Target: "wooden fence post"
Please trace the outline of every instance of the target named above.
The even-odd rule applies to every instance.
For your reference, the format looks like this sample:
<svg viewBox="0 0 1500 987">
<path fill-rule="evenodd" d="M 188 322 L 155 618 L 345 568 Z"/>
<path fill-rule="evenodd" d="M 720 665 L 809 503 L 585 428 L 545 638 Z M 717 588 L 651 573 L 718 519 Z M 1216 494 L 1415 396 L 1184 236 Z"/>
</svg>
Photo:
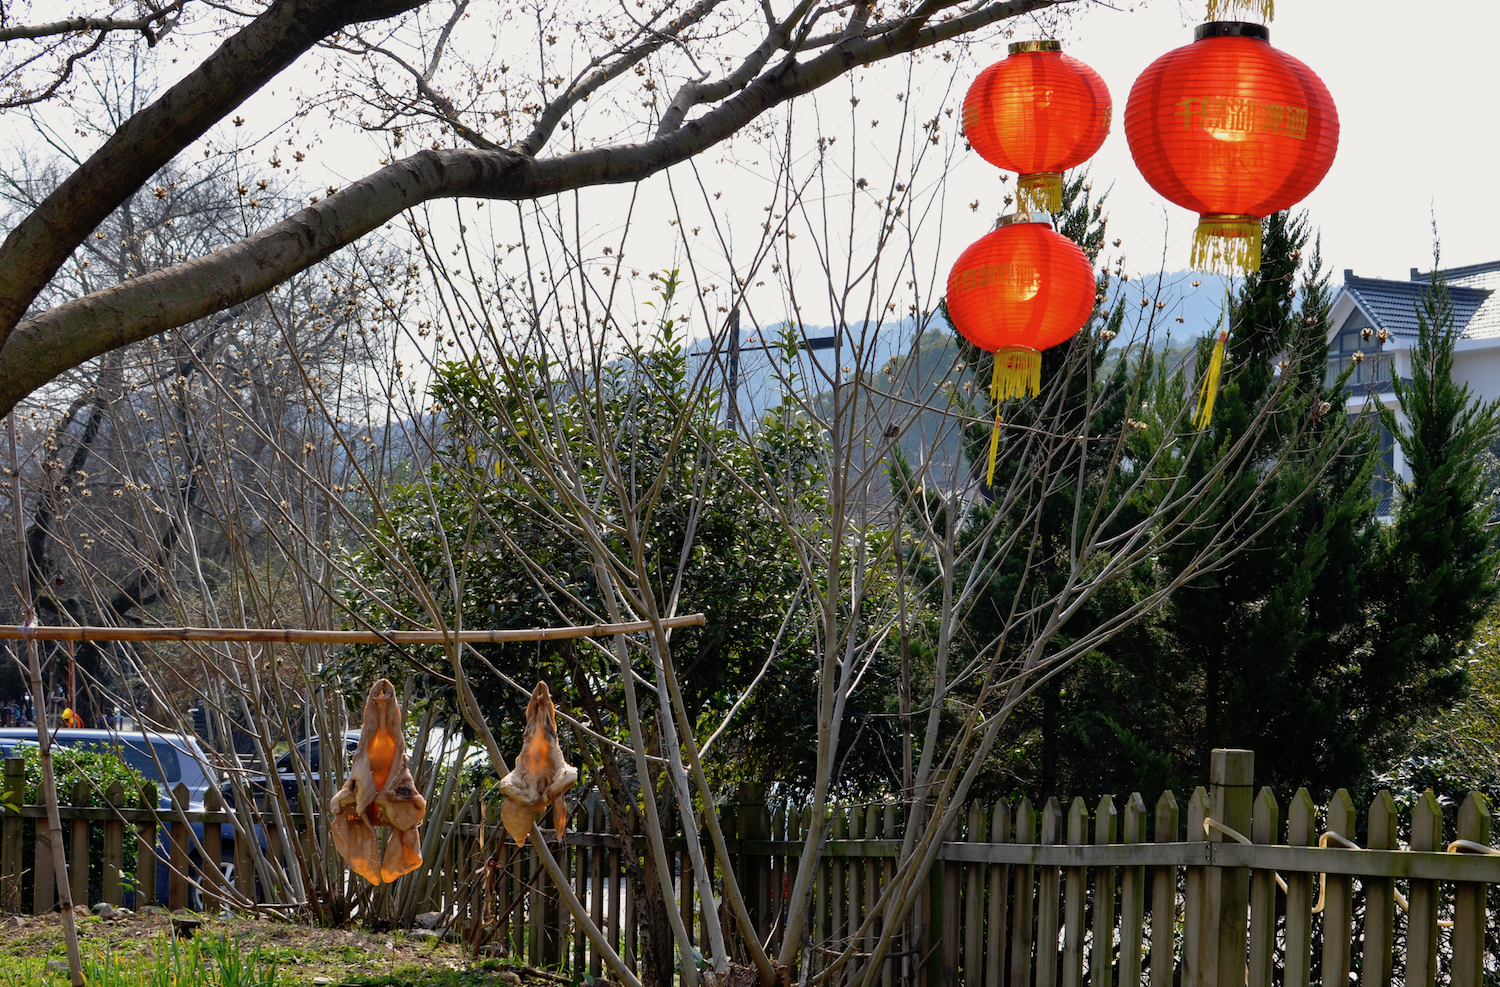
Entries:
<svg viewBox="0 0 1500 987">
<path fill-rule="evenodd" d="M 1090 973 L 1090 987 L 1112 987 L 1114 943 L 1115 895 L 1115 867 L 1097 867 L 1093 875 L 1094 916 Z M 1096 808 L 1094 840 L 1095 845 L 1113 844 L 1116 838 L 1118 815 L 1111 796 L 1103 795 Z M 1125 984 L 1122 980 L 1122 987 L 1139 987 Z"/>
<path fill-rule="evenodd" d="M 1284 971 L 1284 987 L 1309 987 L 1311 961 L 1312 897 L 1316 876 L 1308 873 L 1290 873 L 1284 876 L 1287 884 L 1286 901 Z M 1287 826 L 1287 844 L 1293 846 L 1309 846 L 1313 844 L 1316 808 L 1306 788 L 1300 788 L 1289 803 Z"/>
<path fill-rule="evenodd" d="M 1410 882 L 1409 910 L 1407 920 L 1407 951 L 1405 977 L 1406 987 L 1434 987 L 1437 971 L 1439 885 L 1436 880 L 1414 880 Z M 1418 797 L 1412 808 L 1410 850 L 1435 852 L 1443 849 L 1443 810 L 1434 793 L 1429 789 Z"/>
<path fill-rule="evenodd" d="M 1455 886 L 1452 975 L 1452 987 L 1481 987 L 1484 975 L 1486 908 L 1487 885 L 1479 882 L 1458 882 Z M 1484 795 L 1471 791 L 1459 808 L 1456 838 L 1488 846 L 1490 839 L 1491 813 Z"/>
<path fill-rule="evenodd" d="M 5 811 L 0 826 L 0 912 L 21 912 L 22 844 L 23 819 L 18 812 Z M 19 807 L 25 802 L 24 761 L 20 758 L 5 758 L 4 763 L 3 793 L 0 797 L 5 803 Z"/>
<path fill-rule="evenodd" d="M 1363 881 L 1366 902 L 1360 982 L 1366 987 L 1389 987 L 1393 972 L 1394 908 L 1394 881 L 1390 878 L 1365 877 Z M 1398 819 L 1396 806 L 1389 791 L 1382 790 L 1376 794 L 1369 811 L 1367 847 L 1373 850 L 1392 850 L 1398 847 Z"/>
<path fill-rule="evenodd" d="M 1144 921 L 1145 887 L 1145 867 L 1125 867 L 1121 879 L 1119 979 L 1120 987 L 1141 987 Z M 1142 796 L 1137 791 L 1128 798 L 1123 815 L 1123 842 L 1127 844 L 1145 844 L 1147 813 Z"/>
<path fill-rule="evenodd" d="M 1177 920 L 1177 903 L 1176 866 L 1160 865 L 1153 868 L 1152 881 L 1150 969 L 1150 987 L 1172 987 L 1174 976 L 1175 940 Z M 1156 843 L 1176 842 L 1179 835 L 1179 808 L 1173 793 L 1169 789 L 1161 795 L 1155 807 L 1153 838 Z"/>
<path fill-rule="evenodd" d="M 1247 973 L 1245 964 L 1249 889 L 1249 869 L 1217 867 L 1208 868 L 1205 876 L 1204 923 L 1200 948 L 1202 984 L 1206 987 L 1245 987 Z M 1252 828 L 1253 780 L 1254 753 L 1247 750 L 1217 749 L 1212 752 L 1210 771 L 1210 810 L 1213 821 L 1245 835 Z M 1209 842 L 1218 843 L 1230 838 L 1218 829 L 1212 829 L 1207 835 Z"/>
<path fill-rule="evenodd" d="M 1035 868 L 1028 864 L 1014 868 L 1014 905 L 1011 925 L 1010 984 L 1014 987 L 1030 987 L 1032 975 L 1032 966 Z M 1017 808 L 1015 820 L 1015 843 L 1022 845 L 1035 843 L 1037 838 L 1037 823 L 1036 814 L 1029 799 L 1023 799 Z"/>
<path fill-rule="evenodd" d="M 1276 898 L 1278 891 L 1273 870 L 1256 870 L 1251 879 L 1248 987 L 1271 987 L 1274 967 L 1274 953 L 1276 934 Z M 1256 845 L 1275 844 L 1279 829 L 1279 806 L 1270 788 L 1263 787 L 1256 798 L 1253 809 L 1250 837 Z"/>
<path fill-rule="evenodd" d="M 1353 899 L 1352 876 L 1329 874 L 1324 879 L 1322 984 L 1343 984 L 1347 982 L 1351 963 L 1353 927 Z M 1331 798 L 1326 811 L 1326 832 L 1353 841 L 1357 831 L 1356 812 L 1347 789 L 1339 789 Z M 1343 846 L 1338 840 L 1327 839 L 1330 847 Z"/>
<path fill-rule="evenodd" d="M 1204 922 L 1206 866 L 1188 866 L 1186 875 L 1184 894 L 1184 926 L 1182 956 L 1182 982 L 1185 987 L 1206 987 L 1202 965 L 1202 943 L 1205 935 Z M 1210 816 L 1209 797 L 1206 789 L 1200 785 L 1194 791 L 1188 803 L 1185 840 L 1189 842 L 1207 842 L 1202 822 Z"/>
<path fill-rule="evenodd" d="M 1043 866 L 1038 871 L 1036 956 L 1035 965 L 1036 987 L 1056 987 L 1058 966 L 1058 942 L 1060 899 L 1060 870 L 1054 866 Z M 1056 796 L 1048 799 L 1041 813 L 1041 844 L 1054 845 L 1061 843 L 1064 835 L 1062 811 Z"/>
</svg>

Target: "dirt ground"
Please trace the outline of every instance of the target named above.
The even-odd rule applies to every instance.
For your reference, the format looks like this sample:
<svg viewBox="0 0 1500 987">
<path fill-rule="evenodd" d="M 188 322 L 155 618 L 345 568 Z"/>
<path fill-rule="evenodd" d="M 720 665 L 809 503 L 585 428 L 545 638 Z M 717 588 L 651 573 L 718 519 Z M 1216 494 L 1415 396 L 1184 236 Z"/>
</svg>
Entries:
<svg viewBox="0 0 1500 987">
<path fill-rule="evenodd" d="M 284 922 L 246 918 L 219 920 L 205 918 L 197 935 L 232 936 L 244 957 L 259 949 L 262 960 L 275 961 L 278 970 L 277 987 L 335 987 L 346 984 L 364 987 L 501 987 L 506 984 L 533 987 L 570 983 L 562 977 L 510 966 L 497 959 L 473 960 L 460 945 L 434 937 L 403 933 L 374 933 L 353 929 L 328 929 Z M 66 958 L 59 914 L 42 917 L 0 916 L 0 987 L 64 987 L 68 982 L 66 973 L 47 972 L 47 962 Z M 81 947 L 85 955 L 107 949 L 119 958 L 141 955 L 155 956 L 169 947 L 170 919 L 167 915 L 130 916 L 108 921 L 92 916 L 78 919 Z"/>
</svg>

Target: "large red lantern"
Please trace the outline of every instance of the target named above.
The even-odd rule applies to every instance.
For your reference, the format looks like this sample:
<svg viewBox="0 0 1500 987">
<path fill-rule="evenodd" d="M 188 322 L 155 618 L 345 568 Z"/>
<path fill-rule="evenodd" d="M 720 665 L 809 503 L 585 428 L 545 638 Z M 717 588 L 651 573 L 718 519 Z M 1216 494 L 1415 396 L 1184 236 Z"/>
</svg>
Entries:
<svg viewBox="0 0 1500 987">
<path fill-rule="evenodd" d="M 1219 21 L 1198 26 L 1193 43 L 1168 53 L 1151 64 L 1133 85 L 1125 115 L 1125 133 L 1136 165 L 1151 186 L 1170 201 L 1201 214 L 1193 242 L 1192 263 L 1195 268 L 1224 273 L 1259 270 L 1262 218 L 1296 204 L 1317 186 L 1331 166 L 1338 146 L 1339 125 L 1335 106 L 1325 85 L 1308 66 L 1271 46 L 1267 27 L 1243 22 Z"/>
<path fill-rule="evenodd" d="M 1017 210 L 1046 209 L 1054 213 L 1061 210 L 1061 173 L 1086 161 L 1098 150 L 1109 131 L 1112 109 L 1110 94 L 1100 76 L 1086 64 L 1062 52 L 1060 43 L 1052 39 L 1010 44 L 1009 57 L 988 67 L 977 77 L 966 94 L 962 112 L 965 135 L 971 146 L 987 161 L 1002 169 L 1019 172 Z"/>
</svg>

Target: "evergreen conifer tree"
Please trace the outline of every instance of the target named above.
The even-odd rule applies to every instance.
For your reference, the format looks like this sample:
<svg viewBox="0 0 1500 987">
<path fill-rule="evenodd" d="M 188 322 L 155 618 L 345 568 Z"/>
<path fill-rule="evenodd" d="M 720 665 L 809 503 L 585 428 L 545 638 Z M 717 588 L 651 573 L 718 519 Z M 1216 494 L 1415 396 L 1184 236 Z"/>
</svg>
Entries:
<svg viewBox="0 0 1500 987">
<path fill-rule="evenodd" d="M 1484 484 L 1484 453 L 1500 436 L 1500 400 L 1482 401 L 1453 379 L 1454 351 L 1458 336 L 1451 300 L 1436 262 L 1430 284 L 1418 306 L 1418 336 L 1411 353 L 1411 382 L 1394 381 L 1400 411 L 1382 407 L 1382 419 L 1403 453 L 1411 479 L 1397 484 L 1394 521 L 1384 535 L 1369 598 L 1375 616 L 1373 642 L 1362 664 L 1355 705 L 1362 729 L 1376 749 L 1389 754 L 1399 749 L 1412 723 L 1452 704 L 1466 689 L 1466 644 L 1500 592 L 1494 536 L 1487 531 L 1491 510 Z"/>
</svg>

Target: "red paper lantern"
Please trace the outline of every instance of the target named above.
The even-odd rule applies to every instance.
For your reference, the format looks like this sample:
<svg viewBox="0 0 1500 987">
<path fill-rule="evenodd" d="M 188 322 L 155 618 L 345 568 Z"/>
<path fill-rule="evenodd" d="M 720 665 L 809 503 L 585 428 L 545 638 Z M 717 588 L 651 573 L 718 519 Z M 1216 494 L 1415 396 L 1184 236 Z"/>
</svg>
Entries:
<svg viewBox="0 0 1500 987">
<path fill-rule="evenodd" d="M 965 98 L 962 113 L 965 134 L 971 146 L 987 161 L 1005 170 L 1019 172 L 1017 210 L 1046 209 L 1053 212 L 1061 211 L 1061 173 L 1086 161 L 1098 150 L 1109 131 L 1113 105 L 1102 78 L 1086 64 L 1063 53 L 1059 41 L 1043 40 L 1010 44 L 1009 57 L 988 67 L 975 79 Z"/>
<path fill-rule="evenodd" d="M 946 300 L 950 319 L 957 330 L 979 348 L 995 353 L 992 393 L 996 401 L 1040 392 L 1041 351 L 1067 341 L 1086 324 L 1094 308 L 1096 287 L 1091 263 L 1077 244 L 1053 231 L 1049 223 L 1028 221 L 1026 213 L 1001 220 L 1004 224 L 967 248 L 955 263 L 948 280 Z"/>
<path fill-rule="evenodd" d="M 1339 126 L 1335 105 L 1324 83 L 1304 63 L 1270 46 L 1268 28 L 1250 23 L 1221 21 L 1198 26 L 1193 43 L 1161 56 L 1142 73 L 1132 88 L 1125 115 L 1125 132 L 1133 158 L 1148 183 L 1166 199 L 1201 214 L 1192 249 L 1192 266 L 1210 271 L 1259 270 L 1261 218 L 1296 204 L 1317 186 L 1331 166 L 1338 146 Z"/>
</svg>

